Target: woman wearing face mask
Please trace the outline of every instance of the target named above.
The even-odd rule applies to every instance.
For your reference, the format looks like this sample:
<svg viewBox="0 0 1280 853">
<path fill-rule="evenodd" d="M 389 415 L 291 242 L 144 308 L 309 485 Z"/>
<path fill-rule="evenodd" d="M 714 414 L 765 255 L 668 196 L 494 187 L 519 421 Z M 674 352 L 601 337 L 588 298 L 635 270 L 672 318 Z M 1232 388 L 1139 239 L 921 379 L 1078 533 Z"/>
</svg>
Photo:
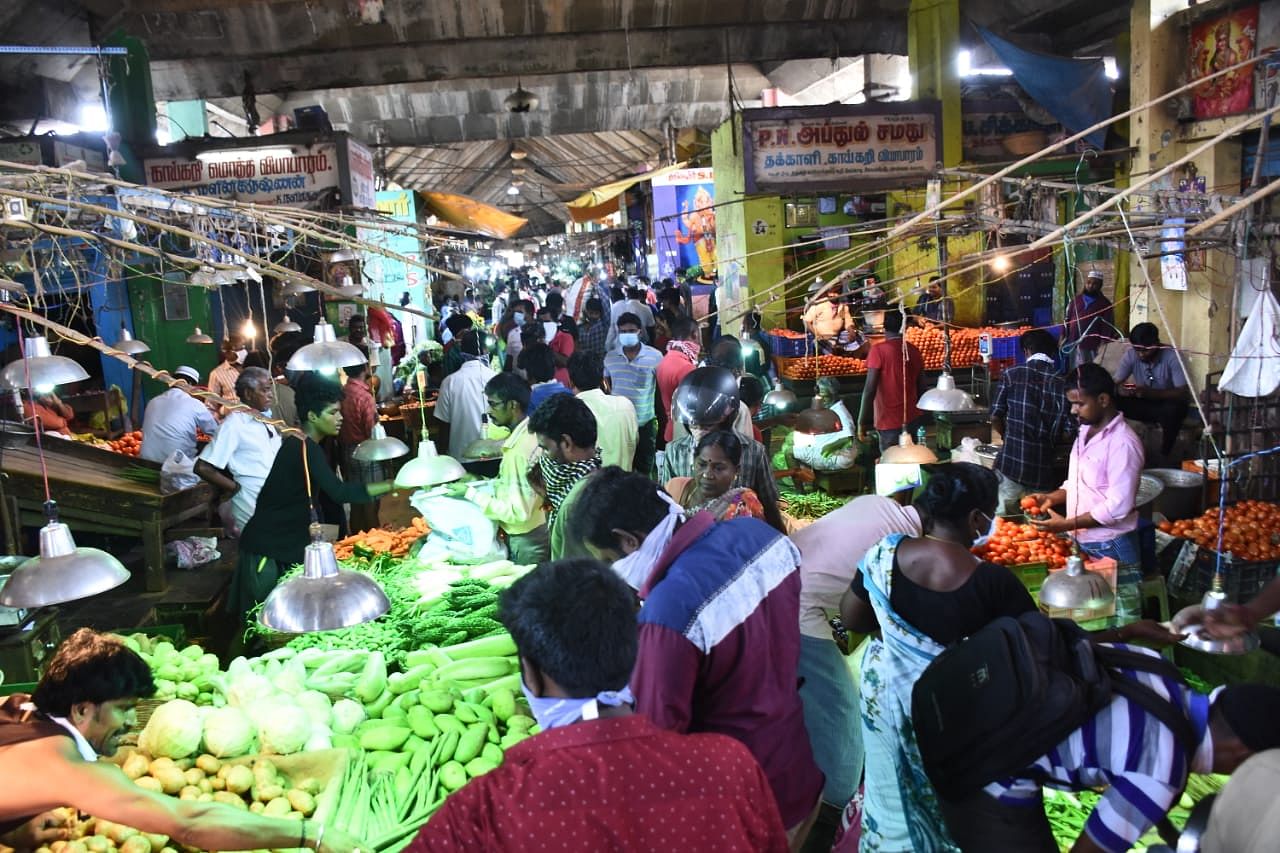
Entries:
<svg viewBox="0 0 1280 853">
<path fill-rule="evenodd" d="M 512 303 L 503 319 L 499 324 L 497 331 L 498 335 L 506 344 L 506 357 L 505 370 L 510 371 L 516 370 L 516 361 L 523 347 L 521 331 L 527 319 L 532 319 L 533 313 L 532 303 L 526 299 L 519 299 Z"/>
<path fill-rule="evenodd" d="M 742 454 L 742 441 L 733 431 L 715 431 L 705 435 L 696 445 L 693 476 L 673 478 L 666 485 L 666 491 L 691 514 L 703 510 L 709 511 L 720 521 L 746 516 L 764 520 L 764 511 L 760 500 L 750 488 L 732 486 L 738 475 Z"/>
<path fill-rule="evenodd" d="M 555 362 L 555 379 L 566 387 L 571 383 L 567 367 L 568 360 L 575 351 L 575 340 L 570 334 L 562 329 L 560 322 L 556 319 L 553 307 L 545 305 L 538 313 L 538 321 L 542 324 L 544 341 L 551 348 Z"/>
<path fill-rule="evenodd" d="M 930 662 L 949 645 L 963 639 L 999 616 L 1016 616 L 1037 608 L 1025 586 L 1005 567 L 978 559 L 970 549 L 986 542 L 995 530 L 999 483 L 993 471 L 969 462 L 922 466 L 928 481 L 913 503 L 921 519 L 923 537 L 913 538 L 900 533 L 887 536 L 866 553 L 840 606 L 842 621 L 849 632 L 880 635 L 870 640 L 862 666 L 860 695 L 865 764 L 861 850 L 930 853 L 959 850 L 946 834 L 935 793 L 924 772 L 916 742 L 910 713 L 913 684 Z M 1168 644 L 1173 636 L 1153 621 L 1148 620 L 1093 634 L 1094 642 L 1142 640 Z"/>
</svg>

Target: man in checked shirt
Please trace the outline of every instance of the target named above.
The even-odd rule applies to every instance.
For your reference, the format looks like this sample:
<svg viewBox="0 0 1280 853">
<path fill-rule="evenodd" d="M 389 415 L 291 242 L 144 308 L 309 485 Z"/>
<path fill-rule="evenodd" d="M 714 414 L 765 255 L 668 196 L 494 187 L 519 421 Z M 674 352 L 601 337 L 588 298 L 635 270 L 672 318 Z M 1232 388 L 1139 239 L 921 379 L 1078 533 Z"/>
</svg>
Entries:
<svg viewBox="0 0 1280 853">
<path fill-rule="evenodd" d="M 1019 340 L 1026 362 L 1008 369 L 1000 377 L 991 410 L 993 426 L 1002 434 L 1004 443 L 997 457 L 995 466 L 999 479 L 999 509 L 1003 514 L 1019 513 L 1018 502 L 1025 495 L 1053 490 L 1062 482 L 1062 476 L 1053 471 L 1056 448 L 1069 439 L 1073 424 L 1065 394 L 1064 380 L 1057 374 L 1055 360 L 1057 346 L 1053 336 L 1045 330 L 1033 329 L 1023 334 Z"/>
</svg>

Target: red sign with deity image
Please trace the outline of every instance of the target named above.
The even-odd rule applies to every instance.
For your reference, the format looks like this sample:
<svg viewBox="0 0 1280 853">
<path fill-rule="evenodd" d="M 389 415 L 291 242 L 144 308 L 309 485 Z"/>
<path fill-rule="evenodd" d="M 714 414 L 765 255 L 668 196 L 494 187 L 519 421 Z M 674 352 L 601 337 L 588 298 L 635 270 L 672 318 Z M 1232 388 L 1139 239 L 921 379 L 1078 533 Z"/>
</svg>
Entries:
<svg viewBox="0 0 1280 853">
<path fill-rule="evenodd" d="M 1190 75 L 1193 80 L 1215 73 L 1252 57 L 1256 47 L 1258 34 L 1259 8 L 1253 5 L 1192 25 L 1189 53 Z M 1254 66 L 1246 66 L 1210 81 L 1193 91 L 1193 111 L 1196 119 L 1213 118 L 1246 112 L 1252 107 Z"/>
</svg>

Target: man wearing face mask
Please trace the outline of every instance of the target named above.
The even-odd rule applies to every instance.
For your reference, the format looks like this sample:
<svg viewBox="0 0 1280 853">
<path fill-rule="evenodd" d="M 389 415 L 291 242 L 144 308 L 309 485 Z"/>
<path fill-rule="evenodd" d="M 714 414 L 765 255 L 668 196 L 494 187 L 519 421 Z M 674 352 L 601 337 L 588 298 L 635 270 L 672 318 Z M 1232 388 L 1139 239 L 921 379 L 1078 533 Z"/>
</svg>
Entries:
<svg viewBox="0 0 1280 853">
<path fill-rule="evenodd" d="M 543 563 L 502 593 L 498 617 L 511 633 L 519 654 L 523 688 L 542 732 L 508 750 L 502 765 L 449 796 L 408 848 L 409 852 L 554 849 L 636 851 L 669 850 L 746 850 L 784 853 L 788 843 L 767 779 L 745 746 L 720 734 L 683 734 L 661 728 L 633 710 L 627 683 L 635 663 L 638 643 L 633 597 L 626 585 L 597 560 L 580 559 Z"/>
<path fill-rule="evenodd" d="M 526 319 L 532 319 L 533 306 L 529 300 L 521 299 L 513 303 L 510 322 L 510 327 L 505 330 L 506 351 L 507 355 L 506 370 L 515 371 L 520 352 L 523 348 L 522 332 Z"/>
<path fill-rule="evenodd" d="M 236 389 L 237 380 L 243 368 L 243 363 L 248 354 L 244 339 L 238 335 L 233 335 L 223 342 L 222 353 L 222 362 L 210 372 L 208 388 L 213 394 L 227 400 L 234 401 L 238 400 Z M 218 406 L 215 412 L 220 419 L 226 416 L 229 410 Z"/>
<path fill-rule="evenodd" d="M 563 330 L 557 316 L 558 309 L 549 304 L 538 311 L 538 320 L 542 324 L 545 344 L 553 351 L 555 365 L 555 379 L 567 388 L 569 382 L 567 364 L 575 349 L 575 339 L 567 332 Z M 560 302 L 560 297 L 553 294 L 554 302 Z"/>
<path fill-rule="evenodd" d="M 652 473 L 656 451 L 657 431 L 656 399 L 657 389 L 657 371 L 663 357 L 657 350 L 641 342 L 640 331 L 642 327 L 640 318 L 632 313 L 624 313 L 617 319 L 618 348 L 606 353 L 603 370 L 611 385 L 611 393 L 627 397 L 635 407 L 638 427 L 637 447 L 634 462 L 634 470 L 647 476 Z"/>
<path fill-rule="evenodd" d="M 557 394 L 547 399 L 529 414 L 529 431 L 535 434 L 542 452 L 530 473 L 531 483 L 545 495 L 549 510 L 547 516 L 553 539 L 553 557 L 555 557 L 554 540 L 559 518 L 559 511 L 579 482 L 601 467 L 601 455 L 596 445 L 597 429 L 594 416 L 586 404 L 571 394 Z"/>
<path fill-rule="evenodd" d="M 698 512 L 686 520 L 683 509 L 645 477 L 608 467 L 587 481 L 571 519 L 597 557 L 606 561 L 641 597 L 639 651 L 631 682 L 637 709 L 663 728 L 681 732 L 721 732 L 742 741 L 760 763 L 775 795 L 792 850 L 801 847 L 817 813 L 824 778 L 813 760 L 796 685 L 799 653 L 799 552 L 788 539 L 752 517 L 741 517 L 718 523 L 710 512 Z"/>
</svg>

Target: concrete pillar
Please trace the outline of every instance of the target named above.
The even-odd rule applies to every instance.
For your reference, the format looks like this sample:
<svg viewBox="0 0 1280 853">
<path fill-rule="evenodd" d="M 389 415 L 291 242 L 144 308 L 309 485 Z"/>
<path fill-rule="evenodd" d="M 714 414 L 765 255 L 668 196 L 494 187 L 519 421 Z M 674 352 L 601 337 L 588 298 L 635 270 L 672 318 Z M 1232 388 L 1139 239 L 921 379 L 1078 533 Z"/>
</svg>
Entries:
<svg viewBox="0 0 1280 853">
<path fill-rule="evenodd" d="M 155 102 L 149 68 L 149 54 L 141 40 L 118 31 L 104 41 L 104 46 L 125 47 L 128 51 L 127 55 L 107 57 L 106 65 L 109 84 L 105 93 L 113 131 L 121 136 L 120 152 L 127 162 L 119 170 L 120 178 L 138 183 L 144 183 L 141 164 L 133 151 L 133 145 L 154 144 L 156 128 Z"/>
<path fill-rule="evenodd" d="M 1178 345 L 1184 352 L 1194 388 L 1203 388 L 1206 375 L 1222 368 L 1229 353 L 1231 300 L 1236 272 L 1235 260 L 1229 252 L 1207 251 L 1203 270 L 1189 271 L 1187 292 L 1164 290 L 1158 260 L 1143 261 L 1130 255 L 1130 325 L 1151 321 L 1160 328 L 1162 341 Z M 1152 27 L 1151 0 L 1136 0 L 1131 11 L 1131 100 L 1136 106 L 1180 86 L 1186 62 L 1187 43 L 1180 16 L 1168 17 Z M 1164 103 L 1134 114 L 1131 125 L 1131 143 L 1139 149 L 1134 164 L 1134 174 L 1148 174 L 1169 164 L 1226 127 L 1223 119 L 1180 125 Z M 1241 176 L 1241 144 L 1238 137 L 1220 143 L 1194 160 L 1194 174 L 1205 178 L 1208 191 L 1237 192 Z M 1151 189 L 1173 189 L 1191 170 L 1178 170 Z"/>
<path fill-rule="evenodd" d="M 942 102 L 942 140 L 943 164 L 948 167 L 960 165 L 962 153 L 962 126 L 960 84 L 957 68 L 960 27 L 959 0 L 912 0 L 908 16 L 908 59 L 912 82 L 912 98 L 935 99 Z"/>
<path fill-rule="evenodd" d="M 782 289 L 774 287 L 785 278 L 782 204 L 779 196 L 753 196 L 745 199 L 745 162 L 743 150 L 741 114 L 736 114 L 711 133 L 715 185 L 717 256 L 719 280 L 717 298 L 724 334 L 737 334 L 741 324 L 732 318 L 743 310 L 754 307 L 761 312 L 763 327 L 785 326 L 788 301 Z M 804 293 L 800 287 L 800 293 L 791 299 L 797 308 L 803 303 Z"/>
</svg>

